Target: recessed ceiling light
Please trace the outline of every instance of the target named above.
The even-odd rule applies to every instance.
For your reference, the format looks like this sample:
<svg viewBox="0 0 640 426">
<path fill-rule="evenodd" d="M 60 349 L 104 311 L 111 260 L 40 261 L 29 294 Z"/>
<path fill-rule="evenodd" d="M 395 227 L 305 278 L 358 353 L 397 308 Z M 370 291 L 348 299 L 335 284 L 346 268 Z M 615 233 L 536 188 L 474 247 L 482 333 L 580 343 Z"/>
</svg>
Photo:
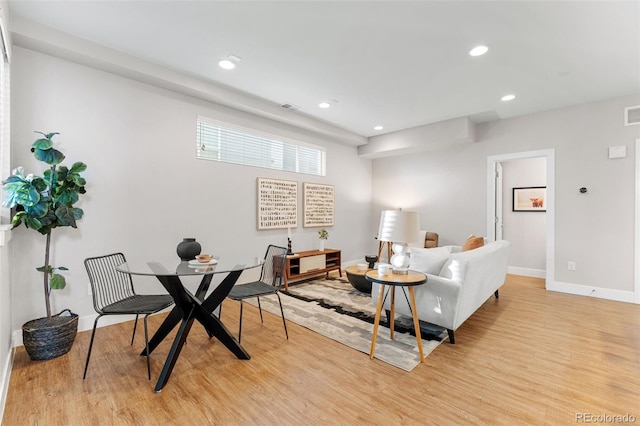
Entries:
<svg viewBox="0 0 640 426">
<path fill-rule="evenodd" d="M 324 109 L 329 108 L 330 108 L 331 104 L 328 102 L 322 102 L 318 104 L 319 107 Z"/>
<path fill-rule="evenodd" d="M 379 125 L 378 125 L 374 127 L 374 130 L 379 131 L 379 130 L 383 130 L 384 128 L 383 126 Z"/>
<path fill-rule="evenodd" d="M 504 96 L 500 99 L 503 101 L 510 101 L 514 99 L 515 99 L 516 96 L 512 94 L 509 94 Z"/>
<path fill-rule="evenodd" d="M 220 67 L 226 70 L 231 70 L 235 68 L 237 66 L 236 65 L 233 61 L 226 59 L 218 61 L 218 64 Z"/>
<path fill-rule="evenodd" d="M 479 45 L 470 50 L 469 53 L 470 56 L 480 56 L 484 54 L 489 50 L 487 46 L 481 45 Z"/>
</svg>

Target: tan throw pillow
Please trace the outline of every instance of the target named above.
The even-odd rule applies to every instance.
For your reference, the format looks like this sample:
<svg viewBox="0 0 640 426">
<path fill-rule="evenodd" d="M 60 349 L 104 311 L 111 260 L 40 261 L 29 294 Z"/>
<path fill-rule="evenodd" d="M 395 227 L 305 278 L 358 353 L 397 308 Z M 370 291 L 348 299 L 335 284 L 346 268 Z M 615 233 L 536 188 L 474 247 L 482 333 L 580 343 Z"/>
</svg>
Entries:
<svg viewBox="0 0 640 426">
<path fill-rule="evenodd" d="M 483 246 L 484 244 L 484 238 L 482 237 L 477 237 L 472 234 L 467 239 L 463 245 L 462 250 L 462 251 L 466 251 L 475 249 Z"/>
</svg>

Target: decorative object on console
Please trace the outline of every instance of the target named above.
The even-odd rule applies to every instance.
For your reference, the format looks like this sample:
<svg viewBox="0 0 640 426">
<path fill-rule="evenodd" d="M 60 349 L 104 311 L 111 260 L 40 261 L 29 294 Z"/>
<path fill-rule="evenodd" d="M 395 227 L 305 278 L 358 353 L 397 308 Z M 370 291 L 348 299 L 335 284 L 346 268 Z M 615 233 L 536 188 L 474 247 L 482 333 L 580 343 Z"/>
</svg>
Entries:
<svg viewBox="0 0 640 426">
<path fill-rule="evenodd" d="M 179 243 L 176 249 L 177 254 L 182 261 L 187 261 L 192 260 L 201 253 L 201 245 L 197 242 L 195 238 L 184 238 L 182 242 Z"/>
<path fill-rule="evenodd" d="M 292 251 L 291 233 L 291 229 L 289 226 L 287 229 L 288 236 L 287 234 L 287 251 L 286 255 L 289 256 L 296 254 Z"/>
<path fill-rule="evenodd" d="M 318 237 L 320 240 L 320 244 L 319 251 L 324 251 L 324 248 L 325 242 L 328 238 L 329 235 L 326 229 L 322 228 L 322 229 L 318 231 Z"/>
<path fill-rule="evenodd" d="M 381 214 L 378 236 L 379 241 L 383 242 L 392 243 L 393 255 L 390 260 L 392 267 L 393 273 L 400 274 L 407 274 L 409 263 L 408 243 L 415 241 L 419 234 L 419 217 L 417 212 L 413 212 L 398 210 L 384 210 Z"/>
</svg>

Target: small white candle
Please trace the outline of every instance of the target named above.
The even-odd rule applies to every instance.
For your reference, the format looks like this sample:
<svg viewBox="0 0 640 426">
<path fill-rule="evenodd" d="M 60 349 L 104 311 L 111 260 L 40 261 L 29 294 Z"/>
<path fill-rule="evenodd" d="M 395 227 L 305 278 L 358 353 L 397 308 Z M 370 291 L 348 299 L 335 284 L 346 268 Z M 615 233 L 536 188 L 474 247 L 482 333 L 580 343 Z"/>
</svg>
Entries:
<svg viewBox="0 0 640 426">
<path fill-rule="evenodd" d="M 288 229 L 288 234 L 287 234 L 289 241 L 291 238 L 291 229 L 290 227 L 286 228 Z"/>
</svg>

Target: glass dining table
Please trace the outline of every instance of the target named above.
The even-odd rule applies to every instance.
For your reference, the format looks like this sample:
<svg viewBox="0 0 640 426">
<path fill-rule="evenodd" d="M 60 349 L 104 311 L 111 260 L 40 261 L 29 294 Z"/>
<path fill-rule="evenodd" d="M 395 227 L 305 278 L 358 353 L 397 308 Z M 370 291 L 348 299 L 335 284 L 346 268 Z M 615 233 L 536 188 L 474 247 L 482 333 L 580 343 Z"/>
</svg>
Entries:
<svg viewBox="0 0 640 426">
<path fill-rule="evenodd" d="M 197 320 L 206 330 L 210 338 L 215 337 L 240 359 L 250 360 L 250 356 L 213 312 L 221 304 L 237 281 L 244 270 L 261 267 L 261 260 L 256 258 L 250 259 L 240 259 L 227 258 L 223 256 L 205 264 L 197 261 L 181 261 L 175 258 L 160 258 L 156 260 L 129 260 L 115 268 L 120 272 L 132 275 L 155 276 L 174 299 L 175 305 L 153 336 L 149 342 L 149 355 L 180 322 L 179 327 L 155 388 L 155 392 L 160 392 L 167 382 L 183 347 L 194 321 Z M 199 286 L 194 294 L 183 284 L 181 277 L 202 276 Z M 217 274 L 225 274 L 221 282 L 207 295 L 212 279 Z M 146 348 L 142 351 L 141 356 L 146 356 Z"/>
</svg>

